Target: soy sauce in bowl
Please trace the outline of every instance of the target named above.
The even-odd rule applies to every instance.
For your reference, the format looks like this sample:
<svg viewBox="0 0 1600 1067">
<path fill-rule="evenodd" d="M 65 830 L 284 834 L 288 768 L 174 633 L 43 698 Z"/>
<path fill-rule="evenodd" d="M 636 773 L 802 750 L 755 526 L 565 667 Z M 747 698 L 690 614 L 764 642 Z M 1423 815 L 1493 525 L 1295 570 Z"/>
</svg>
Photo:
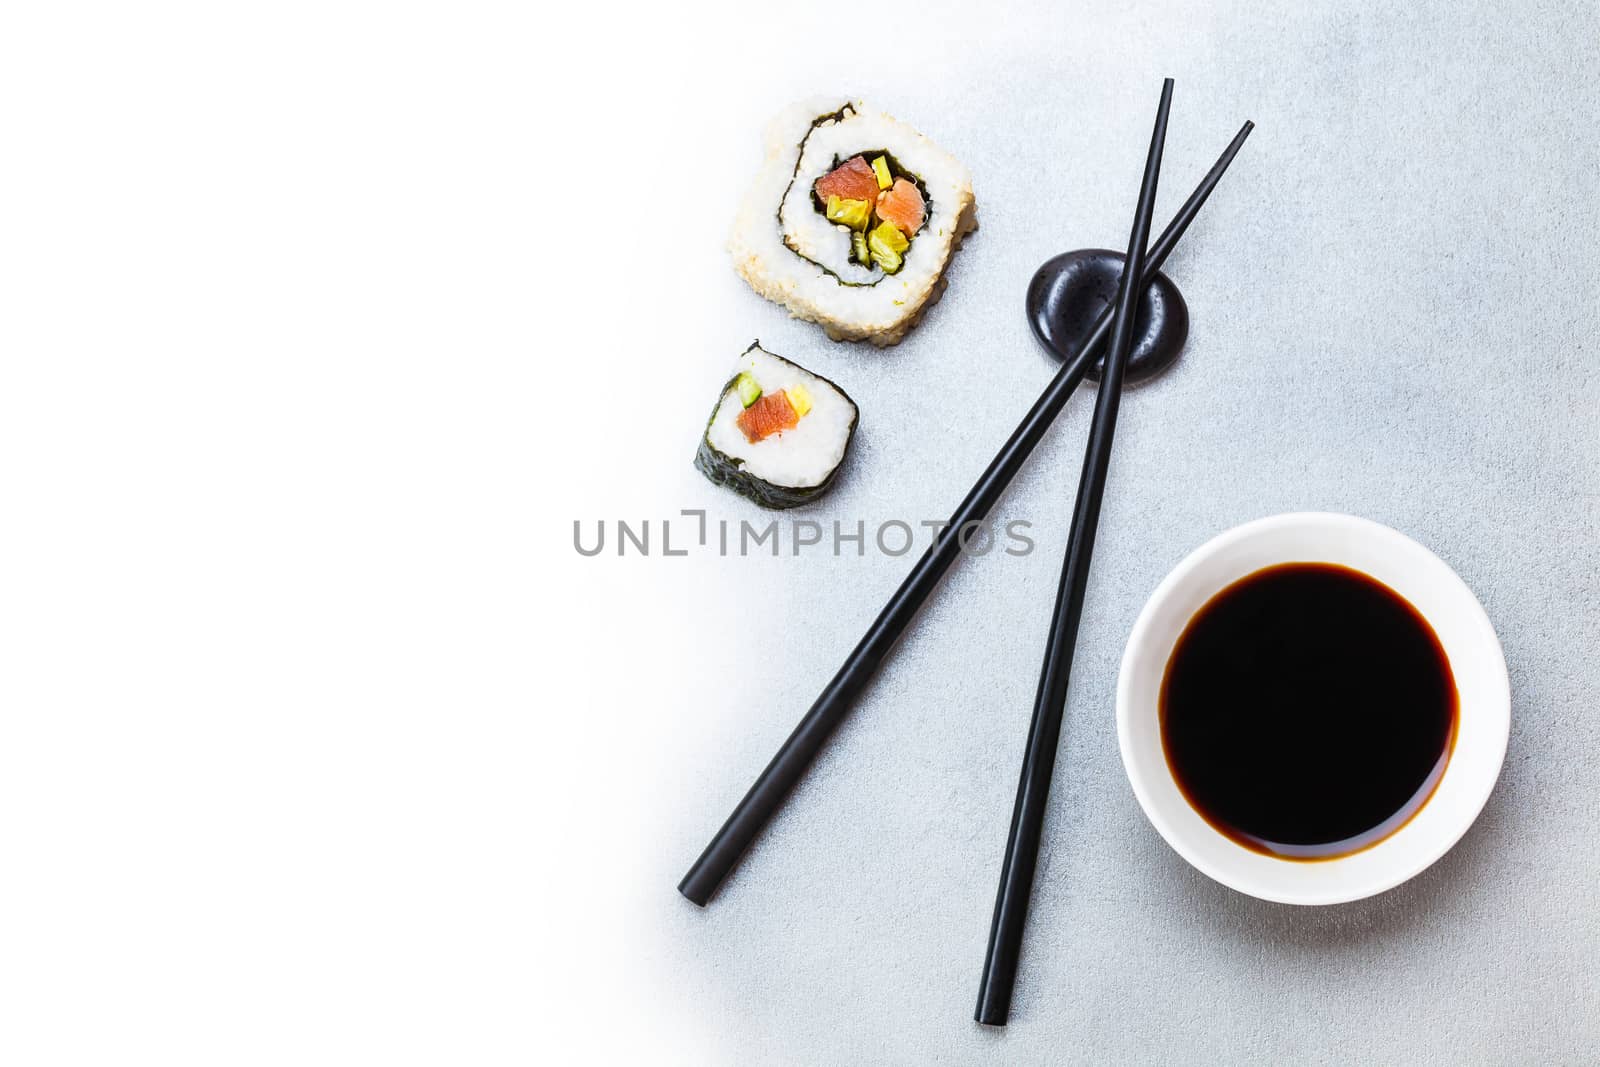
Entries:
<svg viewBox="0 0 1600 1067">
<path fill-rule="evenodd" d="M 1161 739 L 1169 768 L 1184 798 L 1213 828 L 1247 848 L 1288 860 L 1331 860 L 1374 845 L 1400 828 L 1428 801 L 1444 772 L 1457 732 L 1458 694 L 1447 656 L 1431 626 L 1408 601 L 1384 584 L 1354 569 L 1326 563 L 1291 563 L 1266 568 L 1238 580 L 1211 598 L 1189 622 L 1168 659 L 1159 697 Z"/>
</svg>

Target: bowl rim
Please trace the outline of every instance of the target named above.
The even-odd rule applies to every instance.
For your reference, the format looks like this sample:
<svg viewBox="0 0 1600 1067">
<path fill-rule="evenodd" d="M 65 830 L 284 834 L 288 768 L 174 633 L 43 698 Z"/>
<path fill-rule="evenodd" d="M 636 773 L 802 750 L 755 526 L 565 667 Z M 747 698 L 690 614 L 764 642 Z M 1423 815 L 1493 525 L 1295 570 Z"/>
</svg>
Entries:
<svg viewBox="0 0 1600 1067">
<path fill-rule="evenodd" d="M 1461 839 L 1485 807 L 1503 767 L 1510 731 L 1510 689 L 1503 648 L 1481 603 L 1452 567 L 1425 546 L 1397 530 L 1369 519 L 1340 512 L 1302 511 L 1265 516 L 1224 530 L 1187 554 L 1151 592 L 1132 627 L 1120 662 L 1116 696 L 1118 746 L 1124 770 L 1142 811 L 1168 845 L 1201 873 L 1243 894 L 1285 904 L 1324 905 L 1359 900 L 1396 887 L 1432 865 Z M 1196 581 L 1195 574 L 1214 558 L 1242 543 L 1310 529 L 1323 534 L 1335 533 L 1405 553 L 1419 553 L 1433 561 L 1431 580 L 1442 584 L 1442 593 L 1468 614 L 1462 623 L 1472 634 L 1476 668 L 1487 669 L 1488 679 L 1476 689 L 1474 704 L 1489 732 L 1476 728 L 1478 781 L 1466 794 L 1456 796 L 1449 821 L 1425 839 L 1408 837 L 1406 855 L 1396 854 L 1391 843 L 1403 834 L 1404 826 L 1366 850 L 1331 859 L 1306 862 L 1267 857 L 1243 847 L 1197 816 L 1184 830 L 1165 811 L 1140 765 L 1133 718 L 1149 707 L 1134 707 L 1141 660 L 1150 660 L 1151 634 L 1172 596 Z M 1245 870 L 1263 858 L 1272 863 L 1292 863 L 1298 868 L 1329 873 L 1321 885 L 1286 891 L 1265 886 Z M 1348 859 L 1387 846 L 1393 859 L 1380 874 L 1352 883 L 1334 874 Z M 1190 837 L 1197 821 L 1204 834 L 1229 843 L 1240 854 L 1234 867 L 1205 854 Z M 1261 563 L 1236 576 L 1200 583 L 1203 603 L 1246 574 L 1281 563 L 1318 561 L 1290 551 L 1280 559 Z M 1437 632 L 1440 624 L 1413 601 L 1413 605 Z M 1159 656 L 1159 669 L 1164 672 L 1171 648 Z M 1423 809 L 1436 800 L 1444 786 L 1443 779 Z M 1345 560 L 1325 560 L 1363 570 Z M 1164 751 L 1159 751 L 1161 767 L 1167 767 Z M 1468 703 L 1466 691 L 1460 692 L 1461 705 Z M 1461 672 L 1452 664 L 1460 688 Z M 1315 874 L 1300 880 L 1314 884 Z"/>
</svg>

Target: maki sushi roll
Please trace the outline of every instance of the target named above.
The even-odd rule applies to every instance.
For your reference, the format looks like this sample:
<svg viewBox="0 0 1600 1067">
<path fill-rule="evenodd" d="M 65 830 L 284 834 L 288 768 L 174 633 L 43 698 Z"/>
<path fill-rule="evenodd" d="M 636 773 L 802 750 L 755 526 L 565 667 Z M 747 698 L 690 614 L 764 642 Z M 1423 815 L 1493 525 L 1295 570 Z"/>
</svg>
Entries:
<svg viewBox="0 0 1600 1067">
<path fill-rule="evenodd" d="M 764 507 L 777 509 L 793 507 L 820 497 L 830 487 L 850 445 L 859 414 L 852 399 L 832 382 L 760 347 L 755 341 L 738 359 L 735 371 L 722 390 L 699 445 L 694 465 L 715 484 L 726 486 Z"/>
<path fill-rule="evenodd" d="M 813 101 L 792 106 L 771 122 L 766 133 L 766 160 L 741 208 L 728 246 L 738 271 L 759 294 L 788 308 L 795 317 L 819 323 L 834 340 L 866 340 L 882 347 L 898 343 L 942 292 L 949 259 L 963 236 L 977 226 L 970 174 L 956 159 L 905 123 L 862 104 Z"/>
</svg>

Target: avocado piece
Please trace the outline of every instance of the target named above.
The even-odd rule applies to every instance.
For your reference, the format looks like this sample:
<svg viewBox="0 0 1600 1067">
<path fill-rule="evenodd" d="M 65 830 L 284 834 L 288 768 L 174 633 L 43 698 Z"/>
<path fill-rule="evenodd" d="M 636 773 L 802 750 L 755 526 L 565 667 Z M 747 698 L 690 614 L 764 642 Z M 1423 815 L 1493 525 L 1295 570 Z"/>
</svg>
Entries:
<svg viewBox="0 0 1600 1067">
<path fill-rule="evenodd" d="M 880 155 L 872 160 L 870 166 L 874 173 L 879 189 L 884 190 L 891 188 L 893 181 L 885 156 Z"/>
<path fill-rule="evenodd" d="M 867 235 L 867 242 L 870 256 L 875 263 L 888 274 L 896 273 L 903 264 L 902 254 L 909 248 L 910 242 L 892 222 L 884 221 Z"/>
<path fill-rule="evenodd" d="M 843 224 L 856 231 L 865 231 L 870 221 L 872 204 L 864 200 L 845 199 L 830 194 L 825 214 L 829 221 Z"/>
<path fill-rule="evenodd" d="M 893 222 L 884 220 L 869 235 L 869 246 L 875 237 L 889 249 L 896 253 L 904 253 L 909 247 L 910 241 Z"/>
</svg>

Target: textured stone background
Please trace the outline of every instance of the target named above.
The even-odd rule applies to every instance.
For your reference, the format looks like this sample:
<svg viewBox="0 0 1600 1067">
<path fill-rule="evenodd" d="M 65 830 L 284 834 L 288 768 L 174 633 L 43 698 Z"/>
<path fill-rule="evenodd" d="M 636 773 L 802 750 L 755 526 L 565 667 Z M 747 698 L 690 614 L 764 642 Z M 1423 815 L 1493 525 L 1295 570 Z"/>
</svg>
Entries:
<svg viewBox="0 0 1600 1067">
<path fill-rule="evenodd" d="M 732 100 L 706 105 L 682 143 L 663 147 L 663 170 L 700 162 L 741 179 L 756 167 L 760 121 L 792 97 L 840 87 L 909 120 L 973 169 L 983 227 L 956 259 L 947 297 L 897 350 L 835 345 L 744 289 L 720 255 L 723 220 L 691 239 L 666 287 L 682 369 L 664 369 L 662 432 L 679 442 L 585 499 L 630 518 L 701 506 L 731 521 L 759 516 L 689 468 L 695 427 L 731 359 L 751 338 L 844 384 L 864 410 L 858 446 L 836 493 L 800 515 L 824 521 L 940 518 L 949 512 L 1052 372 L 1021 317 L 1022 293 L 1035 265 L 1059 250 L 1124 242 L 1161 75 L 1178 79 L 1157 221 L 1160 226 L 1245 117 L 1259 127 L 1170 265 L 1194 316 L 1181 363 L 1123 404 L 1013 1017 L 1003 1033 L 970 1022 L 998 867 L 1092 399 L 1081 391 L 997 511 L 1033 522 L 1038 551 L 959 563 L 799 792 L 709 910 L 694 909 L 672 888 L 910 565 L 884 556 L 599 561 L 584 581 L 630 667 L 596 676 L 595 705 L 674 724 L 641 780 L 632 890 L 620 921 L 658 1008 L 705 1042 L 706 1058 L 742 1063 L 1582 1063 L 1600 1048 L 1600 911 L 1597 907 L 1600 607 L 1600 135 L 1600 13 L 1589 3 L 1156 4 L 1125 12 L 1043 3 L 928 12 L 901 48 L 847 50 L 815 10 L 786 48 L 775 43 L 792 14 L 702 10 L 638 78 L 669 105 L 689 107 L 673 74 L 716 63 L 692 27 L 725 17 L 759 60 Z M 1393 526 L 1433 548 L 1477 591 L 1501 637 L 1512 676 L 1513 730 L 1503 778 L 1477 825 L 1444 860 L 1408 884 L 1369 901 L 1320 910 L 1261 904 L 1209 882 L 1171 852 L 1141 815 L 1119 764 L 1113 722 L 1114 670 L 1143 599 L 1176 560 L 1220 529 L 1297 508 L 1350 511 Z"/>
</svg>

